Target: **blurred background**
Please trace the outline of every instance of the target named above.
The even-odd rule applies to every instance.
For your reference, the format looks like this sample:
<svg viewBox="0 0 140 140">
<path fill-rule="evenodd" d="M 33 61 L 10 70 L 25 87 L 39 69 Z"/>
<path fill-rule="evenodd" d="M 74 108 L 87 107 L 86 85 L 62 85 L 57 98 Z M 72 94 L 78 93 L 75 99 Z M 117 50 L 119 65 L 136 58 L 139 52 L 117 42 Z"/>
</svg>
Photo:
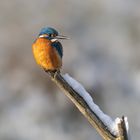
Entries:
<svg viewBox="0 0 140 140">
<path fill-rule="evenodd" d="M 123 115 L 128 117 L 130 128 L 130 134 L 133 139 L 138 139 L 140 130 L 140 71 L 140 1 L 136 0 L 88 0 L 84 1 L 78 0 L 14 0 L 1 0 L 0 9 L 0 140 L 9 140 L 59 140 L 101 140 L 101 138 L 76 108 L 62 92 L 52 82 L 46 73 L 37 66 L 34 60 L 31 47 L 33 42 L 36 38 L 41 28 L 45 26 L 50 26 L 56 28 L 61 34 L 69 36 L 71 40 L 61 42 L 64 48 L 63 69 L 63 73 L 68 73 L 82 84 L 87 89 L 94 99 L 94 102 L 98 104 L 105 113 L 109 115 L 114 119 Z"/>
</svg>

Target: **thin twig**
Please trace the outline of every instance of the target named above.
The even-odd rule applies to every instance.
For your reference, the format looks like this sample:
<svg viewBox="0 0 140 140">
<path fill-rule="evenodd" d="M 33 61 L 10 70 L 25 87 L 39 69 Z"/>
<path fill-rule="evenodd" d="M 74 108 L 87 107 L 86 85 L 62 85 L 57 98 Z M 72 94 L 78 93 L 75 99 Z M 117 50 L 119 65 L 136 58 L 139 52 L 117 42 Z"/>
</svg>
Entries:
<svg viewBox="0 0 140 140">
<path fill-rule="evenodd" d="M 121 118 L 119 125 L 118 123 L 119 136 L 119 140 L 128 140 L 128 136 L 125 122 L 125 117 L 123 115 L 122 120 Z"/>
</svg>

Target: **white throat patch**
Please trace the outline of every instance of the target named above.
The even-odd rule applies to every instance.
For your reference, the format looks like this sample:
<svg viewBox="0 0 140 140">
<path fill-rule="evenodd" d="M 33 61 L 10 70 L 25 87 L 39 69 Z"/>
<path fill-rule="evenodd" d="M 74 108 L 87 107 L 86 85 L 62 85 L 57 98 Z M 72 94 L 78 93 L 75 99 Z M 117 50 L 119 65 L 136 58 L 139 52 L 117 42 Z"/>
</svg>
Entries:
<svg viewBox="0 0 140 140">
<path fill-rule="evenodd" d="M 51 42 L 54 42 L 58 40 L 59 39 L 53 38 L 55 39 L 51 39 Z"/>
</svg>

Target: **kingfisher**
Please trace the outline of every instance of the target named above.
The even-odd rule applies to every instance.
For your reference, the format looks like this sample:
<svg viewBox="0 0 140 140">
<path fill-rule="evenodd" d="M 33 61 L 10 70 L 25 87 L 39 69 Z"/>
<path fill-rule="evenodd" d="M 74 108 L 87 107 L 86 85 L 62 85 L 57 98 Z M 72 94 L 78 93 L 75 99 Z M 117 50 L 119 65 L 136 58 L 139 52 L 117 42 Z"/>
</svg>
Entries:
<svg viewBox="0 0 140 140">
<path fill-rule="evenodd" d="M 63 49 L 61 43 L 58 41 L 61 39 L 69 39 L 68 37 L 61 35 L 59 35 L 58 30 L 57 32 L 54 28 L 48 27 L 44 27 L 46 28 L 42 28 L 37 38 L 34 42 L 32 46 L 32 49 L 35 60 L 37 64 L 41 67 L 47 72 L 59 72 L 62 66 Z"/>
</svg>

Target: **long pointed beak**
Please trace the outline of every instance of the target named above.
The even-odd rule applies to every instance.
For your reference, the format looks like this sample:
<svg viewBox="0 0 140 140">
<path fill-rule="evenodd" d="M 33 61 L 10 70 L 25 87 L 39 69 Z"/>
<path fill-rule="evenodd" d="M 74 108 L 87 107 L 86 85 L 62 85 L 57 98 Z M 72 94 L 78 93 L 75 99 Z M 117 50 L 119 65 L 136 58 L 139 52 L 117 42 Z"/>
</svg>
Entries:
<svg viewBox="0 0 140 140">
<path fill-rule="evenodd" d="M 67 37 L 68 36 L 59 35 L 54 38 L 59 39 L 71 39 Z"/>
</svg>

